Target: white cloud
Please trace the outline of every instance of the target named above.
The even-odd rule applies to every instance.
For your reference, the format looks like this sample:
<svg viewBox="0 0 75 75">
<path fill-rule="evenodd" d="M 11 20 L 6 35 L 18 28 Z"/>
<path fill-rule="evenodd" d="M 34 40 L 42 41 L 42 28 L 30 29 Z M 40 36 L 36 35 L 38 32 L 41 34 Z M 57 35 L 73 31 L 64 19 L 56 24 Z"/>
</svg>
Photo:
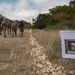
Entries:
<svg viewBox="0 0 75 75">
<path fill-rule="evenodd" d="M 49 9 L 54 7 L 58 5 L 63 5 L 68 4 L 70 0 L 32 0 L 36 6 L 40 9 L 40 12 L 48 12 Z"/>
<path fill-rule="evenodd" d="M 57 5 L 62 5 L 70 3 L 69 2 L 69 0 L 17 0 L 15 4 L 11 4 L 6 2 L 0 3 L 0 13 L 8 18 L 12 19 L 12 20 L 16 19 L 21 20 L 22 19 L 28 21 L 30 21 L 31 23 L 32 19 L 32 18 L 36 17 L 39 13 L 48 12 L 49 9 Z"/>
<path fill-rule="evenodd" d="M 13 6 L 5 2 L 4 3 L 0 3 L 0 13 L 4 14 L 11 10 L 12 7 Z"/>
</svg>

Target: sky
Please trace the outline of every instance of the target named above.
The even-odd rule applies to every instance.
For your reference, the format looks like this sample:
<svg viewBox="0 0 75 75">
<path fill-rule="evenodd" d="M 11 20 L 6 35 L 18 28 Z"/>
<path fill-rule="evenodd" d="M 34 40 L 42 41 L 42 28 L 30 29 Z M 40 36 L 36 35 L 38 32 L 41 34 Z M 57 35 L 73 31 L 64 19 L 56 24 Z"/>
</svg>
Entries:
<svg viewBox="0 0 75 75">
<path fill-rule="evenodd" d="M 70 1 L 71 0 L 0 0 L 0 14 L 1 14 L 6 17 L 12 20 L 24 20 L 28 22 L 31 22 L 32 24 L 32 18 L 36 18 L 37 17 L 39 13 L 47 13 L 50 11 L 48 10 L 56 6 L 61 5 L 68 5 Z"/>
</svg>

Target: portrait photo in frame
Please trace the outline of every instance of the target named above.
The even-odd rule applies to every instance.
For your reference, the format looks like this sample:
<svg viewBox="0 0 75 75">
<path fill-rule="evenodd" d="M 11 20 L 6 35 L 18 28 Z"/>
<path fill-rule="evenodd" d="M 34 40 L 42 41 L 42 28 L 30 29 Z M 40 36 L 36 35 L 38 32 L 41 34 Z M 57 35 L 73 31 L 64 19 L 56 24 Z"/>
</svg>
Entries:
<svg viewBox="0 0 75 75">
<path fill-rule="evenodd" d="M 62 54 L 62 58 L 70 58 L 75 59 L 75 31 L 73 31 L 61 30 L 60 32 L 61 40 L 61 44 Z"/>
</svg>

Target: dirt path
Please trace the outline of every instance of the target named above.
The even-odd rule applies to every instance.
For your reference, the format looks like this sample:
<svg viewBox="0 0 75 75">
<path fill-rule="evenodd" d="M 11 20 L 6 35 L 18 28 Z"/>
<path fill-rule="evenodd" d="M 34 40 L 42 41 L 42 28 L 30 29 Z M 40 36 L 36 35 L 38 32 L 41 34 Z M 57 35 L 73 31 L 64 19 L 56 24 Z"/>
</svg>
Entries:
<svg viewBox="0 0 75 75">
<path fill-rule="evenodd" d="M 0 75 L 32 75 L 32 66 L 33 62 L 32 61 L 32 56 L 31 58 L 30 53 L 32 48 L 32 44 L 31 46 L 29 39 L 30 39 L 30 34 L 29 30 L 25 30 L 24 35 L 24 37 L 18 37 L 20 36 L 16 37 L 13 37 L 13 38 L 9 36 L 7 38 L 3 38 L 2 34 L 0 37 Z"/>
<path fill-rule="evenodd" d="M 64 71 L 63 73 L 64 67 L 60 66 L 55 65 L 57 64 L 53 64 L 46 58 L 48 57 L 44 54 L 43 50 L 45 49 L 40 45 L 38 44 L 37 40 L 33 37 L 32 32 L 32 30 L 30 30 L 31 35 L 30 36 L 31 45 L 33 45 L 32 52 L 31 50 L 31 55 L 34 59 L 33 63 L 34 61 L 34 67 L 33 68 L 36 75 L 66 75 Z"/>
<path fill-rule="evenodd" d="M 43 53 L 43 49 L 44 50 L 42 46 L 38 44 L 37 40 L 33 37 L 32 30 L 25 30 L 24 35 L 24 37 L 13 37 L 13 38 L 9 36 L 10 37 L 4 38 L 2 37 L 4 36 L 0 36 L 0 75 L 65 75 L 65 72 L 63 72 L 64 67 L 58 66 L 56 64 L 52 64 L 47 58 L 47 56 Z"/>
</svg>

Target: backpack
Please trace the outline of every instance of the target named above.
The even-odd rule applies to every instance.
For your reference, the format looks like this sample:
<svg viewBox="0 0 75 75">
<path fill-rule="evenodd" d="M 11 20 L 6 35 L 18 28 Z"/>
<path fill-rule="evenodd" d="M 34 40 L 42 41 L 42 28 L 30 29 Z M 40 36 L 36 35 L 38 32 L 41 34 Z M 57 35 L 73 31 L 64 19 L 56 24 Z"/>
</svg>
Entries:
<svg viewBox="0 0 75 75">
<path fill-rule="evenodd" d="M 24 27 L 24 22 L 23 24 L 22 20 L 18 26 L 19 27 Z"/>
</svg>

